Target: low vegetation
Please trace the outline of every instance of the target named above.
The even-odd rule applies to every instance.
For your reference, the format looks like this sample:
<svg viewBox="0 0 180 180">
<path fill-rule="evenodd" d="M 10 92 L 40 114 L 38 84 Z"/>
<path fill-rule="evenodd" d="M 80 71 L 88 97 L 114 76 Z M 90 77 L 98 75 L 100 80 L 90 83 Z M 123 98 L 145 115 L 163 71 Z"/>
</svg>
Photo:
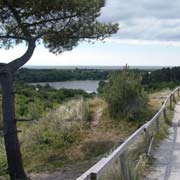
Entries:
<svg viewBox="0 0 180 180">
<path fill-rule="evenodd" d="M 162 104 L 162 103 L 171 90 L 164 90 L 160 92 L 155 92 L 146 94 L 143 89 L 140 76 L 136 74 L 125 71 L 123 72 L 117 72 L 111 75 L 109 81 L 101 83 L 99 90 L 101 97 L 90 95 L 80 90 L 65 90 L 67 89 L 55 90 L 48 86 L 42 87 L 41 86 L 33 87 L 22 84 L 16 84 L 16 110 L 17 118 L 28 119 L 32 119 L 32 122 L 19 122 L 18 127 L 22 132 L 19 134 L 23 159 L 27 172 L 40 172 L 46 170 L 56 170 L 70 165 L 78 166 L 81 172 L 84 171 L 101 158 L 105 154 L 110 152 L 120 144 L 133 132 L 152 117 Z M 7 174 L 7 165 L 2 137 L 0 140 L 0 178 Z M 165 136 L 167 132 L 167 127 L 163 127 L 159 139 Z M 79 162 L 86 162 L 83 167 L 79 165 Z M 0 127 L 2 130 L 2 117 L 1 119 Z"/>
<path fill-rule="evenodd" d="M 57 107 L 60 104 L 73 98 L 84 97 L 84 98 L 88 98 L 92 97 L 92 95 L 87 93 L 86 92 L 82 90 L 66 89 L 61 89 L 57 90 L 52 88 L 48 85 L 45 86 L 45 87 L 37 85 L 38 86 L 29 86 L 25 84 L 21 84 L 17 83 L 15 85 L 15 90 L 16 94 L 15 99 L 16 117 L 18 118 L 33 119 L 37 120 L 42 117 L 50 110 Z M 0 109 L 0 131 L 2 128 L 2 108 L 1 108 Z M 0 107 L 1 107 L 1 103 L 2 96 L 0 94 Z"/>
<path fill-rule="evenodd" d="M 127 137 L 143 123 L 137 120 L 135 121 L 124 121 L 118 122 L 111 118 L 107 109 L 108 108 L 107 104 L 104 100 L 97 98 L 93 99 L 86 100 L 80 99 L 72 100 L 65 102 L 54 110 L 49 111 L 48 113 L 41 118 L 33 122 L 21 123 L 18 126 L 22 133 L 19 133 L 20 138 L 24 164 L 28 172 L 34 172 L 48 170 L 54 170 L 68 165 L 69 164 L 76 164 L 78 167 L 78 162 L 87 161 L 86 169 L 92 165 L 88 161 L 92 161 L 95 163 L 103 154 L 107 153 L 120 144 Z M 6 161 L 4 150 L 0 157 L 1 164 L 6 165 Z M 7 172 L 7 166 L 3 166 L 2 170 L 3 174 Z M 84 167 L 81 167 L 81 172 L 82 170 Z"/>
<path fill-rule="evenodd" d="M 65 89 L 57 90 L 52 88 L 48 86 L 43 87 L 39 86 L 35 87 L 28 86 L 24 84 L 16 84 L 15 87 L 16 95 L 15 99 L 16 115 L 17 119 L 32 120 L 32 122 L 28 122 L 20 123 L 18 127 L 22 132 L 23 135 L 26 130 L 30 133 L 38 127 L 40 128 L 37 132 L 41 133 L 40 129 L 44 130 L 43 127 L 48 129 L 48 124 L 47 120 L 51 113 L 54 114 L 53 112 L 61 105 L 65 112 L 65 108 L 63 104 L 67 101 L 70 101 L 75 108 L 78 105 L 75 103 L 73 104 L 70 100 L 73 98 L 75 102 L 81 97 L 86 99 L 93 96 L 87 93 L 82 90 L 71 90 Z M 7 173 L 7 164 L 6 160 L 4 143 L 2 137 L 3 137 L 3 133 L 2 110 L 1 106 L 2 102 L 0 102 L 0 172 L 0 176 Z M 45 147 L 38 143 L 33 146 L 26 151 L 28 153 L 23 154 L 25 158 L 25 162 L 33 158 L 31 156 L 26 154 L 31 154 L 30 151 L 33 152 L 33 148 L 36 149 L 35 147 L 40 149 Z M 79 111 L 78 118 L 84 116 L 82 110 L 81 113 Z M 52 138 L 50 133 L 44 131 L 45 136 L 49 136 Z M 68 138 L 70 136 L 76 138 L 77 136 L 67 134 Z M 27 133 L 27 134 L 24 138 L 29 135 L 29 139 L 31 139 L 31 135 Z M 70 128 L 69 132 L 72 133 L 75 131 Z M 43 118 L 43 122 L 47 125 L 45 126 L 42 125 L 42 118 Z M 56 125 L 55 121 L 48 121 Z M 57 118 L 52 116 L 50 120 Z M 69 142 L 63 142 L 66 144 L 72 144 Z M 35 168 L 36 164 L 34 161 L 30 161 L 35 164 L 34 165 Z M 23 142 L 22 147 L 24 150 L 24 146 L 25 147 Z M 44 154 L 39 151 L 40 155 Z M 28 140 L 26 143 L 32 142 Z M 37 161 L 42 161 L 37 158 Z M 0 94 L 0 101 L 2 98 Z M 86 106 L 81 107 L 84 109 Z M 41 152 L 45 152 L 45 148 L 44 150 Z M 65 131 L 67 129 L 64 129 L 64 133 Z M 76 132 L 78 133 L 78 128 Z M 69 111 L 66 113 L 70 113 Z M 21 136 L 21 132 L 19 135 Z M 64 115 L 64 113 L 61 114 Z M 78 122 L 77 125 L 78 127 Z"/>
<path fill-rule="evenodd" d="M 61 167 L 65 162 L 69 160 L 68 154 L 67 153 L 67 149 L 71 147 L 80 143 L 84 135 L 86 129 L 88 125 L 87 123 L 88 117 L 88 107 L 86 103 L 82 98 L 78 100 L 72 100 L 62 105 L 55 110 L 53 110 L 48 113 L 44 117 L 35 122 L 27 125 L 19 126 L 23 128 L 23 133 L 20 134 L 20 138 L 22 150 L 25 166 L 27 169 L 36 171 L 40 169 L 47 168 Z"/>
<path fill-rule="evenodd" d="M 134 179 L 136 180 L 141 179 L 145 179 L 145 176 L 148 171 L 148 170 L 152 165 L 154 161 L 155 160 L 151 157 L 147 157 L 145 153 L 146 148 L 143 133 L 134 143 L 130 145 L 126 152 L 126 154 L 128 158 L 128 165 L 130 172 L 130 179 Z M 168 104 L 167 109 L 167 120 L 166 118 L 165 120 L 163 115 L 161 115 L 160 120 L 160 129 L 158 134 L 156 134 L 154 143 L 153 144 L 153 149 L 155 150 L 161 140 L 167 137 L 169 127 L 166 121 L 171 122 L 173 115 L 173 110 Z M 118 159 L 116 162 L 112 164 L 102 176 L 100 179 L 103 180 L 107 180 L 111 179 L 116 180 L 122 179 L 123 177 L 121 169 L 121 166 Z M 164 90 L 157 93 L 150 94 L 149 97 L 150 99 L 149 104 L 151 108 L 149 109 L 158 109 L 162 106 L 162 102 L 164 101 L 171 91 L 169 90 Z M 154 134 L 158 131 L 157 130 L 155 123 L 149 130 L 150 134 Z M 138 162 L 139 161 L 140 161 L 140 163 L 137 171 L 136 169 Z M 180 99 L 176 96 L 176 100 Z"/>
</svg>

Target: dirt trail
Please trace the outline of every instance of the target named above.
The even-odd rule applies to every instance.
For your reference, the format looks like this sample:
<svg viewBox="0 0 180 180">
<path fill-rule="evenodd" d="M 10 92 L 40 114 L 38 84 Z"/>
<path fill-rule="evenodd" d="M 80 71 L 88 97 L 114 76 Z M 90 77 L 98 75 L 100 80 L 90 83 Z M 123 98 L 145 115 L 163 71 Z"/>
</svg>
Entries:
<svg viewBox="0 0 180 180">
<path fill-rule="evenodd" d="M 93 119 L 92 123 L 91 124 L 91 128 L 93 128 L 97 126 L 99 122 L 103 112 L 103 107 L 98 107 L 98 108 L 95 113 Z"/>
<path fill-rule="evenodd" d="M 146 176 L 145 180 L 180 180 L 180 128 L 179 124 L 180 120 L 180 102 L 178 102 L 178 103 L 175 107 L 173 121 L 173 125 L 169 130 L 169 134 L 167 138 L 160 143 L 159 147 L 155 153 L 154 155 L 155 161 L 153 167 L 151 167 L 150 173 Z"/>
</svg>

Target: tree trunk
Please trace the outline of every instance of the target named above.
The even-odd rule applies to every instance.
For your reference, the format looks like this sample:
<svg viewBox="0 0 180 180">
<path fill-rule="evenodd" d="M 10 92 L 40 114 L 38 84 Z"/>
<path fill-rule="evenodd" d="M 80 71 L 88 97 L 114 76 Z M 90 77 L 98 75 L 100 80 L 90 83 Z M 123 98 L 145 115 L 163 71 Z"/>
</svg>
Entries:
<svg viewBox="0 0 180 180">
<path fill-rule="evenodd" d="M 8 163 L 8 167 L 9 173 L 11 180 L 23 180 L 27 179 L 27 177 L 24 170 L 22 160 L 21 158 L 20 147 L 17 134 L 18 133 L 16 125 L 15 114 L 14 102 L 14 98 L 13 83 L 14 73 L 30 59 L 34 51 L 35 47 L 35 40 L 37 39 L 33 39 L 28 42 L 28 48 L 26 52 L 20 57 L 14 60 L 7 64 L 0 64 L 0 80 L 2 88 L 2 94 L 3 98 L 2 103 L 3 115 L 4 137 L 5 146 L 7 159 Z"/>
<path fill-rule="evenodd" d="M 27 179 L 27 177 L 24 171 L 24 170 L 21 157 L 20 148 L 17 134 L 17 130 L 15 116 L 14 100 L 13 83 L 13 74 L 9 72 L 2 72 L 0 75 L 0 79 L 2 87 L 2 92 L 3 98 L 2 105 L 3 113 L 4 133 L 4 137 L 6 152 L 7 157 L 9 174 L 11 179 L 12 180 L 22 180 Z"/>
</svg>

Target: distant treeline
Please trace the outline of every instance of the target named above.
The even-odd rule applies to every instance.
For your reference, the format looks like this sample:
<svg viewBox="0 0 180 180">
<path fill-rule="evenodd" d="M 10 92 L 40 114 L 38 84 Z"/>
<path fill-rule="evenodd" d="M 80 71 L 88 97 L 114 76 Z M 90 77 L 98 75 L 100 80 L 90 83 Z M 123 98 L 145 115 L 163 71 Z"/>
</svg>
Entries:
<svg viewBox="0 0 180 180">
<path fill-rule="evenodd" d="M 19 70 L 19 71 L 16 75 L 16 81 L 25 82 L 53 82 L 60 81 L 79 80 L 106 80 L 109 74 L 112 70 L 106 70 L 88 69 L 77 69 L 71 70 L 53 69 L 29 69 L 23 68 Z"/>
<path fill-rule="evenodd" d="M 23 68 L 19 70 L 19 71 L 16 75 L 16 81 L 25 83 L 28 82 L 51 82 L 60 81 L 81 80 L 106 80 L 111 73 L 115 71 L 122 71 L 122 70 L 90 69 L 64 69 L 66 70 L 60 69 L 31 69 Z M 152 89 L 152 90 L 157 89 L 161 89 L 167 87 L 173 88 L 178 85 L 179 85 L 180 81 L 180 67 L 174 67 L 172 68 L 163 68 L 159 70 L 146 70 L 132 69 L 128 69 L 128 71 L 131 71 L 138 74 L 140 73 L 142 77 L 142 83 L 147 90 Z"/>
<path fill-rule="evenodd" d="M 174 67 L 172 68 L 163 68 L 163 69 L 150 72 L 144 72 L 142 78 L 142 83 L 144 86 L 146 90 L 157 90 L 169 87 L 170 88 L 174 88 L 174 87 L 179 85 L 180 83 L 180 67 Z"/>
<path fill-rule="evenodd" d="M 61 81 L 80 80 L 106 80 L 111 73 L 117 71 L 122 71 L 122 69 L 78 69 L 79 68 L 73 69 L 33 69 L 23 68 L 19 70 L 16 75 L 16 81 L 21 82 L 52 82 Z M 150 71 L 154 71 L 152 68 L 152 70 L 132 69 L 127 69 L 135 73 L 141 73 L 142 75 L 147 72 Z"/>
<path fill-rule="evenodd" d="M 144 73 L 143 78 L 143 84 L 147 84 L 151 83 L 162 82 L 179 81 L 180 81 L 180 67 L 174 67 L 172 68 L 162 68 L 164 69 L 154 71 L 150 73 L 148 72 Z"/>
</svg>

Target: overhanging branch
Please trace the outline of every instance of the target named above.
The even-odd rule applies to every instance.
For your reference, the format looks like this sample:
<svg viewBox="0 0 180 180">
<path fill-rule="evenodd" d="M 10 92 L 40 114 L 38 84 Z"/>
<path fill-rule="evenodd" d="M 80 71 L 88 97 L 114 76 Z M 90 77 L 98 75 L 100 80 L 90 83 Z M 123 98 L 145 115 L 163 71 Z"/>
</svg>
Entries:
<svg viewBox="0 0 180 180">
<path fill-rule="evenodd" d="M 24 37 L 15 36 L 7 35 L 0 35 L 0 39 L 9 39 L 22 40 L 29 41 L 29 39 Z"/>
</svg>

